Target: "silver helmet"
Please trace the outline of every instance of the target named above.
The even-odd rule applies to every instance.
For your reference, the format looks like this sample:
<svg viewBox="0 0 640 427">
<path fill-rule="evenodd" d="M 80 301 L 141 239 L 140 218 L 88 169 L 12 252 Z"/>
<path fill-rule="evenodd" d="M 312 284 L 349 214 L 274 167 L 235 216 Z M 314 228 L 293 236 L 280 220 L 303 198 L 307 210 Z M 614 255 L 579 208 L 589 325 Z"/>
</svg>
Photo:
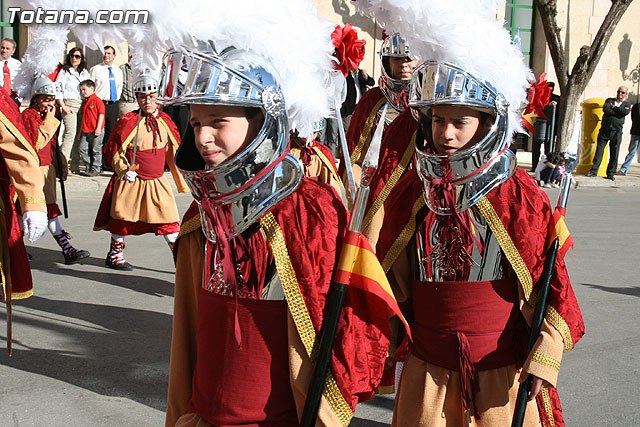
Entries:
<svg viewBox="0 0 640 427">
<path fill-rule="evenodd" d="M 481 81 L 458 66 L 438 61 L 427 61 L 414 69 L 409 98 L 409 105 L 414 116 L 422 125 L 423 141 L 416 140 L 416 154 L 417 172 L 423 183 L 426 203 L 431 210 L 439 214 L 452 214 L 452 208 L 439 200 L 433 187 L 434 181 L 439 182 L 446 181 L 455 188 L 455 208 L 459 213 L 474 205 L 492 189 L 510 177 L 515 172 L 516 164 L 515 154 L 508 149 L 510 141 L 508 104 L 504 98 L 490 83 Z M 431 132 L 431 107 L 436 105 L 458 105 L 477 109 L 495 117 L 495 121 L 483 139 L 471 147 L 451 154 L 435 154 Z"/>
<path fill-rule="evenodd" d="M 135 78 L 133 85 L 133 89 L 134 93 L 139 93 L 148 94 L 153 93 L 158 91 L 158 82 L 156 77 L 149 68 L 146 68 L 138 74 Z"/>
<path fill-rule="evenodd" d="M 397 33 L 386 38 L 383 42 L 380 51 L 381 74 L 378 83 L 381 90 L 393 108 L 400 112 L 404 110 L 406 106 L 410 81 L 406 80 L 394 79 L 392 76 L 389 61 L 389 57 L 400 58 L 413 58 L 409 46 L 404 39 Z"/>
<path fill-rule="evenodd" d="M 53 82 L 46 74 L 41 74 L 35 78 L 33 85 L 32 94 L 33 96 L 40 95 L 52 95 L 56 97 L 57 100 L 62 98 L 62 82 Z"/>
<path fill-rule="evenodd" d="M 166 105 L 185 104 L 223 105 L 260 108 L 264 113 L 264 122 L 256 138 L 235 155 L 214 167 L 208 168 L 196 149 L 193 129 L 189 126 L 175 157 L 175 163 L 185 178 L 195 199 L 199 203 L 204 234 L 211 242 L 216 240 L 213 222 L 202 205 L 204 199 L 216 209 L 223 208 L 230 209 L 233 222 L 226 237 L 231 239 L 237 236 L 258 220 L 267 210 L 293 192 L 301 182 L 303 175 L 303 166 L 297 158 L 288 153 L 289 131 L 285 101 L 279 87 L 272 74 L 251 60 L 250 53 L 230 47 L 219 53 L 209 47 L 203 51 L 169 51 L 164 58 L 160 82 L 158 102 Z"/>
</svg>

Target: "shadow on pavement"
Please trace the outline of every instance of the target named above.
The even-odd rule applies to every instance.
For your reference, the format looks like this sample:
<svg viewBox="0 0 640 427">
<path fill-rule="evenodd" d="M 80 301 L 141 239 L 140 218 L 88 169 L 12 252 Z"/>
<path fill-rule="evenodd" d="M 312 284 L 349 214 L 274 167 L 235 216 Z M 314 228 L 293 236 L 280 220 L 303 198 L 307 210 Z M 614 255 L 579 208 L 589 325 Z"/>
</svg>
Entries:
<svg viewBox="0 0 640 427">
<path fill-rule="evenodd" d="M 374 421 L 366 419 L 358 418 L 354 417 L 349 425 L 349 427 L 388 427 L 391 425 L 386 423 Z"/>
<path fill-rule="evenodd" d="M 124 397 L 159 410 L 165 411 L 168 377 L 171 334 L 171 315 L 144 310 L 104 305 L 55 300 L 34 296 L 28 299 L 14 302 L 14 323 L 19 323 L 22 329 L 28 327 L 46 332 L 53 336 L 65 336 L 63 348 L 50 348 L 39 348 L 37 344 L 26 342 L 34 336 L 22 332 L 19 337 L 14 334 L 14 348 L 12 357 L 8 358 L 5 352 L 0 352 L 0 363 L 13 368 L 50 377 L 107 396 Z"/>
<path fill-rule="evenodd" d="M 92 257 L 86 258 L 71 266 L 65 265 L 60 251 L 29 246 L 28 251 L 32 256 L 31 265 L 32 270 L 40 270 L 55 275 L 65 280 L 64 278 L 72 277 L 93 282 L 98 282 L 128 289 L 145 294 L 157 296 L 174 296 L 174 286 L 173 282 L 151 277 L 140 275 L 140 270 L 150 271 L 150 269 L 139 268 L 134 266 L 134 270 L 130 272 L 120 272 L 105 267 L 103 259 Z M 77 268 L 83 265 L 99 266 L 105 271 L 84 271 Z M 173 272 L 160 272 L 162 273 L 173 274 Z"/>
<path fill-rule="evenodd" d="M 587 286 L 591 288 L 607 292 L 638 297 L 640 297 L 640 287 L 636 286 L 628 287 L 612 287 L 586 283 L 582 283 L 582 285 Z"/>
</svg>

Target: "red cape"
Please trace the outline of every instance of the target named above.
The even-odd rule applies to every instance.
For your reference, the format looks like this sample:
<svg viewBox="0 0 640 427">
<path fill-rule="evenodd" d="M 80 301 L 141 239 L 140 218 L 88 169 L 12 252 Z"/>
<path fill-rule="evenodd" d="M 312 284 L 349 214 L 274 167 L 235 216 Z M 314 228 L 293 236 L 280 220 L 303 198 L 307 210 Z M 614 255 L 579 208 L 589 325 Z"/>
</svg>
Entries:
<svg viewBox="0 0 640 427">
<path fill-rule="evenodd" d="M 318 333 L 322 323 L 326 300 L 340 252 L 342 241 L 348 225 L 348 213 L 330 186 L 305 177 L 297 190 L 274 207 L 266 215 L 272 214 L 283 233 L 288 254 L 302 295 L 313 324 L 314 332 Z M 390 335 L 387 311 L 384 302 L 357 288 L 348 287 L 332 356 L 331 370 L 342 395 L 353 412 L 356 404 L 372 397 L 381 378 Z M 194 220 L 199 224 L 198 218 L 199 211 L 194 201 L 184 216 L 181 233 L 194 231 Z M 302 241 L 306 246 L 302 251 L 299 246 Z M 179 248 L 179 238 L 175 246 Z M 296 312 L 290 307 L 291 313 Z"/>
</svg>

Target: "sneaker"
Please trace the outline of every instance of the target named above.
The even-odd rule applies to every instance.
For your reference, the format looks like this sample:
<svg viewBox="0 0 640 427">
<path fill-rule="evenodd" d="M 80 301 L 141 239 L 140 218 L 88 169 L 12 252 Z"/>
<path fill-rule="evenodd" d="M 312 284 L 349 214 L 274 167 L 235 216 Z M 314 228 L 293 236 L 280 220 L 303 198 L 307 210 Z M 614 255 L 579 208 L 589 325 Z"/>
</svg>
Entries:
<svg viewBox="0 0 640 427">
<path fill-rule="evenodd" d="M 553 188 L 552 184 L 550 183 L 546 183 L 541 187 L 546 188 Z"/>
<path fill-rule="evenodd" d="M 560 185 L 559 185 L 555 183 L 552 183 L 550 184 L 552 188 L 560 188 Z"/>
<path fill-rule="evenodd" d="M 589 177 L 596 177 L 597 175 L 597 174 L 591 171 L 590 171 L 584 176 Z"/>
<path fill-rule="evenodd" d="M 615 175 L 624 176 L 628 175 L 627 174 L 627 171 L 620 170 L 616 172 Z"/>
</svg>

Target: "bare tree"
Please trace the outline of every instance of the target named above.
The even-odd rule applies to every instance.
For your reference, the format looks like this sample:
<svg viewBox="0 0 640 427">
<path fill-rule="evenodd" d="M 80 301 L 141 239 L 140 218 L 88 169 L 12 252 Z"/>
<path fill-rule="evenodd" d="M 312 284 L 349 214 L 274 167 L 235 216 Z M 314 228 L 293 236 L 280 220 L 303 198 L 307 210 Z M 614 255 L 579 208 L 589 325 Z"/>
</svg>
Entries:
<svg viewBox="0 0 640 427">
<path fill-rule="evenodd" d="M 617 25 L 633 0 L 611 0 L 611 6 L 591 45 L 582 47 L 570 74 L 567 61 L 567 55 L 561 39 L 561 30 L 556 22 L 557 8 L 557 0 L 535 0 L 536 7 L 541 18 L 545 35 L 550 51 L 562 96 L 559 105 L 559 114 L 556 132 L 557 138 L 554 149 L 556 151 L 565 151 L 573 130 L 575 112 L 579 99 L 588 84 Z"/>
</svg>

